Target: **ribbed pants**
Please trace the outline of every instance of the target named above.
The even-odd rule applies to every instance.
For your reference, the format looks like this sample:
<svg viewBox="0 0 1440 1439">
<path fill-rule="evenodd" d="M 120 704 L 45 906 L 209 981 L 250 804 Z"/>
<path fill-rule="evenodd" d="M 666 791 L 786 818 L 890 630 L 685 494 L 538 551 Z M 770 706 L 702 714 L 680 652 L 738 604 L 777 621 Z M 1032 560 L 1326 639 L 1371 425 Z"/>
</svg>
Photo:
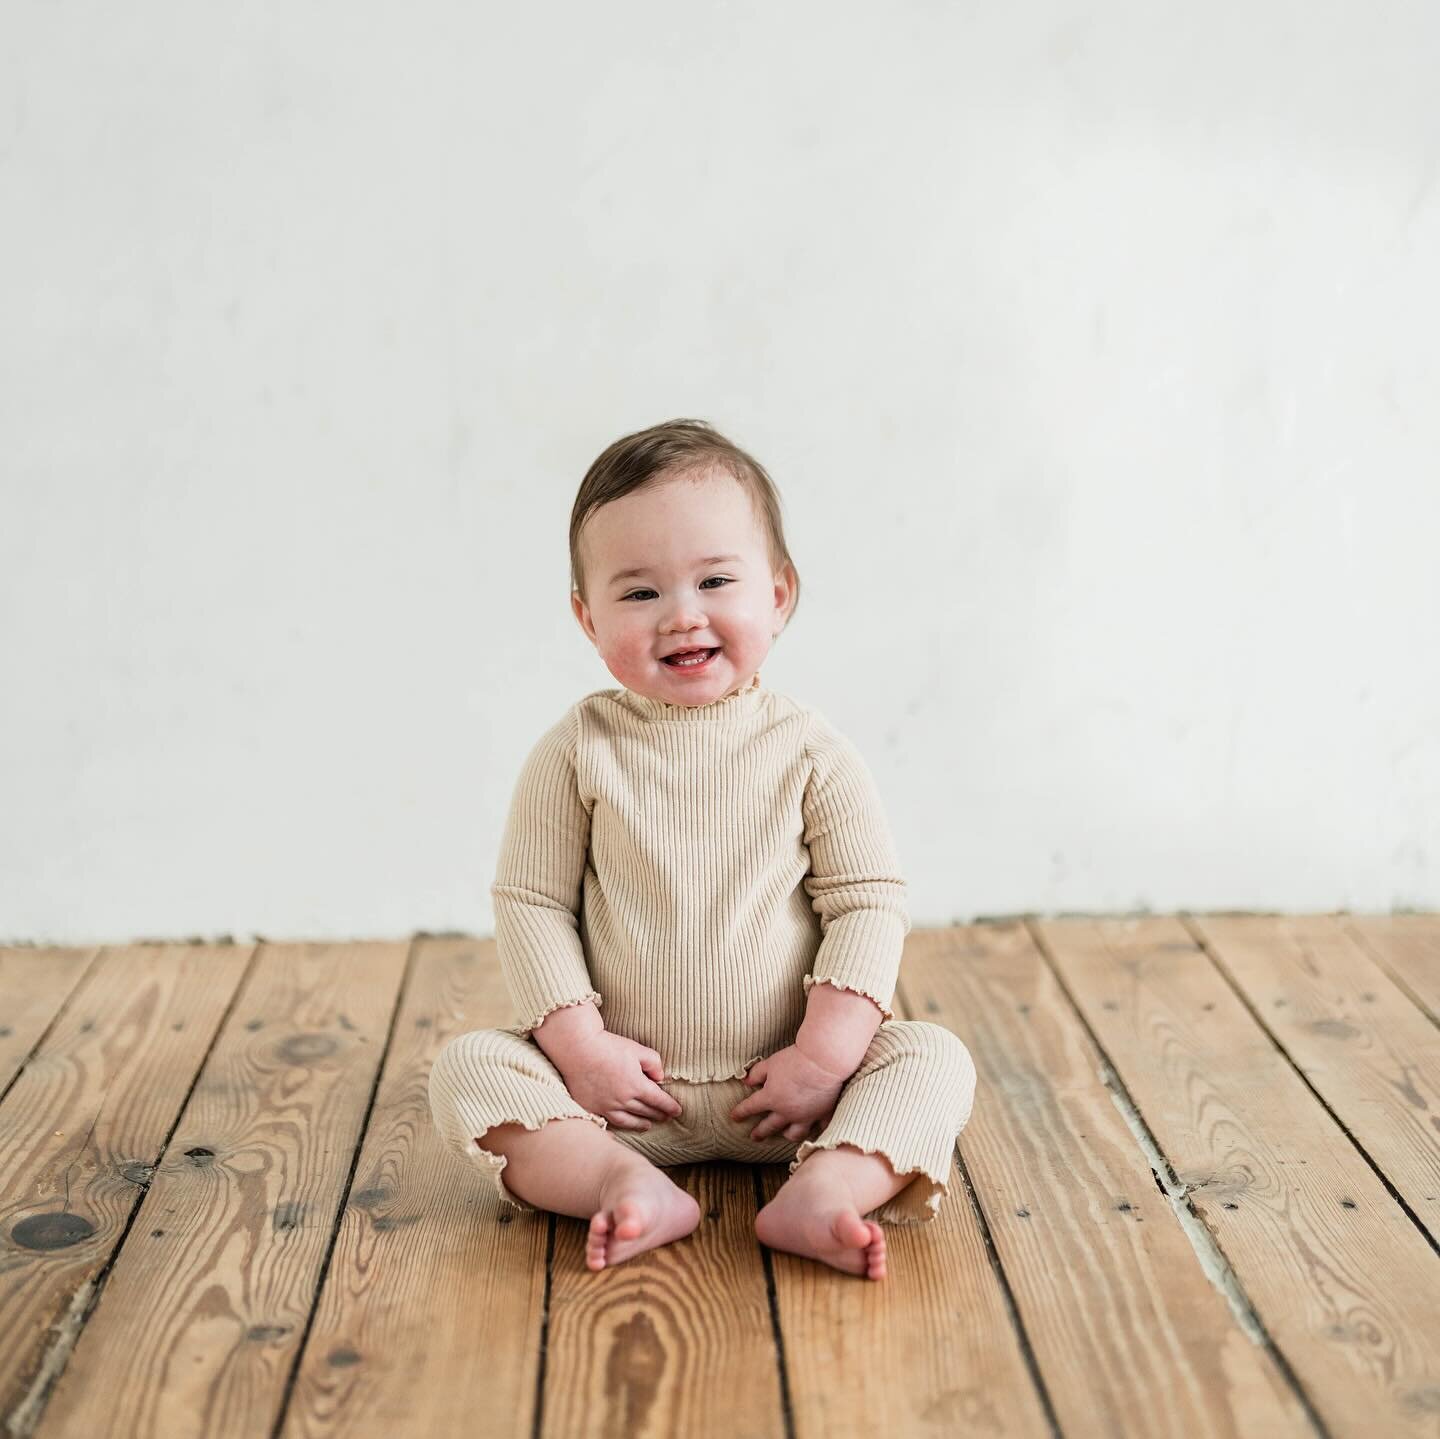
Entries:
<svg viewBox="0 0 1440 1439">
<path fill-rule="evenodd" d="M 817 1137 L 796 1142 L 776 1133 L 756 1142 L 749 1133 L 764 1116 L 758 1113 L 734 1122 L 728 1112 L 757 1089 L 738 1077 L 706 1082 L 666 1079 L 659 1086 L 679 1102 L 683 1112 L 644 1131 L 612 1128 L 603 1117 L 584 1110 L 569 1093 L 559 1072 L 533 1039 L 486 1028 L 458 1035 L 441 1049 L 429 1075 L 428 1094 L 433 1121 L 447 1146 L 464 1161 L 481 1166 L 504 1202 L 526 1211 L 537 1208 L 509 1191 L 501 1176 L 509 1158 L 482 1148 L 478 1140 L 497 1124 L 519 1123 L 531 1131 L 556 1118 L 588 1118 L 658 1167 L 716 1159 L 758 1163 L 788 1162 L 792 1174 L 811 1152 L 846 1144 L 887 1157 L 898 1176 L 913 1171 L 912 1181 L 867 1217 L 883 1224 L 914 1225 L 932 1221 L 948 1188 L 955 1141 L 970 1117 L 975 1091 L 976 1072 L 969 1050 L 952 1031 L 928 1021 L 882 1020 L 859 1067 L 844 1086 L 832 1116 Z"/>
</svg>

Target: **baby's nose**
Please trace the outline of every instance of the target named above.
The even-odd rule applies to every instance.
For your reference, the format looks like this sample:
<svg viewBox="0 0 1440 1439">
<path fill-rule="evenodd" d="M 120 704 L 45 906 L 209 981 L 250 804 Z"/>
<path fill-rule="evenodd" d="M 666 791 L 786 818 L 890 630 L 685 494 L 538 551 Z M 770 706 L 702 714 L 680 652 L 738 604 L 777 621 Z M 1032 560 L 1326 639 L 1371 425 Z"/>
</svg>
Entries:
<svg viewBox="0 0 1440 1439">
<path fill-rule="evenodd" d="M 682 627 L 688 624 L 705 623 L 706 608 L 702 601 L 704 596 L 692 590 L 681 588 L 672 591 L 668 596 L 664 611 L 667 618 L 669 628 Z"/>
</svg>

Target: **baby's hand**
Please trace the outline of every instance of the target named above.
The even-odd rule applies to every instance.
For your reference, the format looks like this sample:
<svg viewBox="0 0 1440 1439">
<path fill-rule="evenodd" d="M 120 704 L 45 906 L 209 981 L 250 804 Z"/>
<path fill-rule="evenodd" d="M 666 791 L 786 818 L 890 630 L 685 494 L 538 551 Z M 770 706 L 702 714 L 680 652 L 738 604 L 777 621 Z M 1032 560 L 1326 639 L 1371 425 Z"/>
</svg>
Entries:
<svg viewBox="0 0 1440 1439">
<path fill-rule="evenodd" d="M 651 1120 L 664 1120 L 681 1114 L 681 1105 L 654 1081 L 663 1080 L 663 1067 L 657 1051 L 606 1029 L 589 1036 L 581 1045 L 565 1054 L 561 1074 L 570 1093 L 585 1110 L 599 1115 L 617 1128 L 641 1130 L 649 1129 Z"/>
<path fill-rule="evenodd" d="M 782 1129 L 786 1138 L 797 1140 L 805 1138 L 817 1123 L 821 1125 L 831 1116 L 848 1075 L 837 1075 L 823 1069 L 793 1044 L 754 1064 L 743 1078 L 748 1086 L 762 1081 L 764 1086 L 739 1103 L 730 1113 L 731 1119 L 738 1121 L 755 1114 L 765 1115 L 749 1134 L 756 1141 Z"/>
</svg>

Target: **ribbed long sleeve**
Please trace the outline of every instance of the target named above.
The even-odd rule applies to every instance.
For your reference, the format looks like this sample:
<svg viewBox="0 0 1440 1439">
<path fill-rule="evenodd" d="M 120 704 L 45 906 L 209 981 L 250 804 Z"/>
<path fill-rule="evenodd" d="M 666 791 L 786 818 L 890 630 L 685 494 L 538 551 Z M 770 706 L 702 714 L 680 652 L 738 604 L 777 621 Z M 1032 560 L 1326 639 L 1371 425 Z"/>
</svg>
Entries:
<svg viewBox="0 0 1440 1439">
<path fill-rule="evenodd" d="M 535 1027 L 555 1008 L 601 997 L 592 985 L 580 932 L 581 885 L 585 870 L 590 828 L 589 810 L 579 794 L 576 769 L 577 710 L 572 709 L 539 739 L 526 760 L 516 784 L 491 893 L 494 904 L 497 948 L 514 1013 L 525 1018 L 524 1032 Z"/>
<path fill-rule="evenodd" d="M 658 1050 L 668 1077 L 698 1081 L 730 1078 L 794 1040 L 812 984 L 826 981 L 867 994 L 892 1018 L 891 1003 L 909 921 L 895 847 L 872 776 L 854 745 L 814 711 L 759 685 L 704 706 L 670 705 L 624 689 L 596 691 L 579 702 L 535 744 L 517 782 L 493 886 L 497 946 L 517 1020 L 508 1032 L 526 1035 L 555 1007 L 594 999 L 608 1028 Z"/>
<path fill-rule="evenodd" d="M 874 779 L 855 745 L 812 711 L 808 750 L 813 769 L 805 790 L 803 811 L 811 871 L 802 882 L 821 923 L 823 937 L 811 970 L 802 980 L 805 993 L 817 982 L 828 982 L 872 997 L 889 1019 L 906 934 L 910 928 L 904 881 Z"/>
</svg>

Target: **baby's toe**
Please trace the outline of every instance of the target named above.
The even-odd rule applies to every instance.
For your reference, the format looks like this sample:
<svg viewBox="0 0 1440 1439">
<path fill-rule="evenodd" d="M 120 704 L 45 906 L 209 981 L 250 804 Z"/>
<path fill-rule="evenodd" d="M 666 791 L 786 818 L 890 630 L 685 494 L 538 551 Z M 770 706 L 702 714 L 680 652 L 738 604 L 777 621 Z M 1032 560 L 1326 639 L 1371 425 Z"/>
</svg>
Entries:
<svg viewBox="0 0 1440 1439">
<path fill-rule="evenodd" d="M 873 1279 L 879 1279 L 886 1276 L 886 1241 L 880 1225 L 872 1221 L 866 1221 L 872 1237 L 866 1252 L 868 1276 Z"/>
<path fill-rule="evenodd" d="M 614 1234 L 616 1238 L 632 1238 L 640 1234 L 645 1228 L 651 1216 L 647 1207 L 633 1200 L 623 1200 L 616 1206 L 615 1215 Z"/>
<path fill-rule="evenodd" d="M 586 1244 L 586 1261 L 588 1266 L 595 1269 L 604 1268 L 610 1234 L 609 1216 L 602 1210 L 593 1215 L 588 1230 Z"/>
</svg>

